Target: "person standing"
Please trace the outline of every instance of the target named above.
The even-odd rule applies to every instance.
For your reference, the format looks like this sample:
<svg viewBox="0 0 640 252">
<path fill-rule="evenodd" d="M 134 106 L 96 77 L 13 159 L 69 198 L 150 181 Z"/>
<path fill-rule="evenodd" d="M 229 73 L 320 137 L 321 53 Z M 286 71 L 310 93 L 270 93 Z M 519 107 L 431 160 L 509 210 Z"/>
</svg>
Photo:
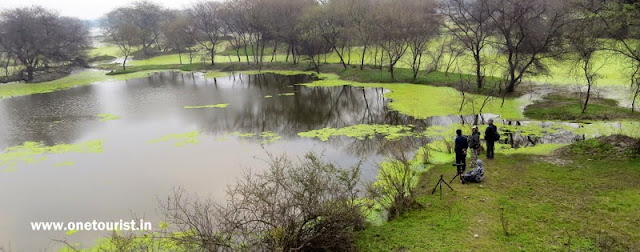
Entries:
<svg viewBox="0 0 640 252">
<path fill-rule="evenodd" d="M 472 129 L 472 133 L 470 137 L 469 138 L 469 147 L 471 150 L 471 156 L 473 160 L 477 160 L 479 156 L 480 146 L 480 134 L 477 126 L 473 126 Z"/>
<path fill-rule="evenodd" d="M 495 142 L 499 140 L 500 138 L 497 127 L 493 124 L 495 122 L 491 118 L 488 122 L 488 126 L 486 130 L 485 131 L 485 137 L 487 148 L 487 158 L 489 159 L 493 159 L 494 157 Z"/>
<path fill-rule="evenodd" d="M 462 132 L 459 128 L 456 132 L 457 136 L 455 140 L 455 147 L 454 147 L 456 159 L 457 169 L 458 174 L 462 174 L 465 171 L 466 167 L 466 157 L 468 146 L 468 140 L 466 137 L 462 136 Z"/>
</svg>

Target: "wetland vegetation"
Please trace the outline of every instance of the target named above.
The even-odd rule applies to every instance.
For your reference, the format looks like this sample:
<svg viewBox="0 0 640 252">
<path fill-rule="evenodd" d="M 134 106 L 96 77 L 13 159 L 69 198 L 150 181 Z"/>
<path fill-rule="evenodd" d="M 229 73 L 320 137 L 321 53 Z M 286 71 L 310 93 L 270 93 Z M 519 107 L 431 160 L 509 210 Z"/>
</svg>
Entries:
<svg viewBox="0 0 640 252">
<path fill-rule="evenodd" d="M 169 9 L 151 1 L 138 1 L 110 11 L 100 20 L 99 33 L 91 35 L 84 22 L 41 7 L 6 9 L 0 13 L 0 62 L 3 68 L 0 87 L 0 165 L 0 197 L 15 208 L 0 211 L 10 221 L 0 227 L 0 250 L 121 251 L 448 251 L 468 250 L 499 251 L 525 250 L 633 251 L 640 246 L 640 114 L 637 110 L 640 66 L 640 5 L 639 1 L 463 0 L 230 0 L 197 2 L 180 9 Z M 484 133 L 489 119 L 494 120 L 502 137 L 496 144 L 496 158 L 485 162 L 487 180 L 480 184 L 452 185 L 454 191 L 444 190 L 441 197 L 430 192 L 441 175 L 453 177 L 455 129 L 468 136 L 475 125 Z M 154 221 L 154 230 L 146 232 L 95 232 L 79 230 L 37 232 L 21 228 L 29 221 L 45 219 L 66 220 L 124 217 L 142 215 Z"/>
</svg>

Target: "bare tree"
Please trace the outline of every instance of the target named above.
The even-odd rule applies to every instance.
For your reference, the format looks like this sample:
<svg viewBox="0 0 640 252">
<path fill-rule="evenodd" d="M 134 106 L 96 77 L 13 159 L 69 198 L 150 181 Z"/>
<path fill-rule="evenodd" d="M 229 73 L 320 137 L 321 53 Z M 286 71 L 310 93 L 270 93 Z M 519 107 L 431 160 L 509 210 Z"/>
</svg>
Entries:
<svg viewBox="0 0 640 252">
<path fill-rule="evenodd" d="M 460 44 L 456 42 L 456 38 L 447 34 L 442 35 L 434 41 L 437 44 L 434 46 L 428 46 L 425 53 L 428 58 L 426 66 L 426 72 L 439 71 L 443 71 L 447 75 L 449 74 L 450 70 L 457 61 L 459 57 L 463 55 L 465 50 Z"/>
<path fill-rule="evenodd" d="M 506 70 L 504 76 L 506 80 L 506 93 L 513 93 L 517 86 L 522 83 L 524 77 L 546 72 L 546 67 L 542 60 L 543 58 L 557 57 L 563 46 L 562 33 L 568 22 L 567 10 L 562 2 L 558 2 L 547 0 L 530 0 L 526 1 L 514 0 L 493 0 L 491 4 L 490 17 L 495 27 L 498 37 L 496 44 L 498 49 L 506 55 L 503 66 Z"/>
<path fill-rule="evenodd" d="M 607 50 L 621 54 L 631 61 L 631 73 L 629 77 L 630 81 L 630 90 L 632 98 L 632 106 L 631 110 L 635 112 L 636 103 L 637 99 L 640 94 L 640 40 L 638 24 L 640 23 L 640 3 L 636 1 L 612 0 L 613 1 L 601 0 L 592 0 L 600 6 L 591 10 L 591 14 L 597 17 L 603 26 L 601 31 L 606 37 L 611 38 L 610 42 L 605 45 Z"/>
<path fill-rule="evenodd" d="M 192 47 L 196 45 L 195 36 L 195 28 L 191 19 L 186 13 L 180 12 L 175 12 L 172 16 L 163 26 L 163 32 L 166 43 L 166 47 L 171 48 L 177 51 L 179 56 L 180 64 L 183 64 L 182 57 L 182 51 L 187 50 L 190 57 L 190 63 L 192 63 Z"/>
<path fill-rule="evenodd" d="M 318 18 L 326 13 L 323 7 L 318 6 L 307 11 L 301 20 L 299 27 L 301 33 L 298 45 L 300 48 L 300 54 L 308 56 L 317 73 L 320 73 L 320 66 L 321 54 L 325 54 L 335 48 L 335 44 L 331 44 L 327 39 L 327 35 L 325 29 L 322 25 L 318 25 L 318 21 L 322 19 Z"/>
<path fill-rule="evenodd" d="M 46 68 L 54 64 L 65 64 L 83 62 L 85 57 L 85 51 L 89 47 L 88 36 L 88 30 L 80 20 L 71 18 L 61 17 L 55 12 L 36 6 L 35 7 L 11 9 L 0 13 L 0 43 L 5 52 L 22 65 L 27 73 L 26 81 L 34 80 L 34 73 L 38 67 Z M 8 69 L 8 61 L 5 63 Z"/>
<path fill-rule="evenodd" d="M 488 43 L 488 39 L 494 34 L 491 25 L 491 10 L 488 1 L 482 0 L 446 0 L 443 6 L 443 12 L 447 18 L 444 24 L 447 30 L 470 52 L 474 59 L 475 64 L 476 84 L 478 88 L 482 88 L 484 84 L 483 64 L 485 64 L 483 57 L 483 52 Z"/>
<path fill-rule="evenodd" d="M 389 69 L 392 79 L 395 79 L 395 66 L 398 62 L 406 53 L 409 47 L 409 30 L 413 24 L 410 22 L 410 18 L 405 13 L 407 5 L 403 4 L 405 1 L 400 2 L 389 0 L 382 0 L 377 2 L 372 11 L 375 16 L 374 26 L 373 28 L 376 35 L 376 43 L 381 47 L 388 58 Z"/>
<path fill-rule="evenodd" d="M 251 42 L 251 38 L 253 37 L 253 30 L 250 25 L 249 13 L 252 5 L 248 4 L 249 0 L 231 0 L 223 3 L 223 7 L 221 9 L 221 18 L 224 23 L 224 29 L 225 33 L 230 35 L 233 37 L 230 41 L 231 46 L 236 53 L 239 62 L 241 61 L 240 50 L 244 50 L 244 54 L 246 59 L 246 63 L 250 65 L 249 53 L 248 49 Z"/>
<path fill-rule="evenodd" d="M 223 23 L 220 17 L 221 4 L 213 1 L 209 1 L 207 2 L 199 2 L 192 5 L 187 11 L 190 16 L 195 29 L 195 39 L 201 46 L 207 50 L 210 58 L 211 65 L 215 65 L 215 56 L 217 47 L 223 34 Z"/>
<path fill-rule="evenodd" d="M 153 56 L 151 50 L 154 45 L 158 45 L 158 42 L 162 33 L 161 29 L 166 17 L 165 10 L 160 6 L 154 3 L 144 0 L 134 2 L 132 5 L 119 8 L 110 12 L 111 13 L 106 15 L 117 16 L 117 18 L 109 21 L 113 23 L 121 23 L 120 25 L 112 24 L 112 26 L 131 26 L 126 30 L 135 30 L 135 33 L 130 35 L 134 36 L 145 57 Z"/>
<path fill-rule="evenodd" d="M 106 14 L 102 21 L 102 26 L 107 36 L 107 42 L 108 42 L 117 46 L 124 57 L 122 64 L 122 69 L 126 71 L 126 65 L 127 61 L 136 48 L 141 44 L 138 34 L 139 28 L 132 24 L 123 21 L 122 17 L 123 13 L 121 9 L 117 9 Z"/>
<path fill-rule="evenodd" d="M 603 48 L 603 44 L 602 39 L 597 35 L 600 35 L 601 24 L 597 18 L 589 14 L 602 6 L 595 1 L 587 0 L 578 0 L 571 3 L 572 9 L 576 11 L 576 17 L 572 20 L 566 33 L 567 40 L 569 47 L 569 54 L 575 55 L 574 62 L 578 65 L 587 84 L 587 87 L 584 93 L 580 87 L 581 104 L 582 114 L 586 112 L 591 96 L 592 90 L 599 76 L 598 71 L 607 63 L 598 63 L 594 60 L 594 56 L 597 51 Z"/>
<path fill-rule="evenodd" d="M 435 1 L 421 0 L 410 0 L 397 3 L 404 5 L 405 15 L 409 17 L 407 33 L 408 39 L 407 39 L 412 56 L 412 61 L 411 63 L 413 75 L 413 80 L 415 81 L 421 68 L 422 58 L 429 42 L 438 35 L 440 26 L 440 16 L 436 12 L 437 3 Z"/>
<path fill-rule="evenodd" d="M 348 19 L 348 33 L 354 34 L 354 39 L 359 45 L 363 47 L 360 62 L 360 69 L 363 70 L 364 68 L 367 51 L 373 42 L 374 35 L 373 32 L 373 22 L 374 18 L 372 13 L 370 13 L 373 4 L 371 0 L 337 0 L 330 3 L 337 5 L 339 9 L 344 10 Z"/>
</svg>

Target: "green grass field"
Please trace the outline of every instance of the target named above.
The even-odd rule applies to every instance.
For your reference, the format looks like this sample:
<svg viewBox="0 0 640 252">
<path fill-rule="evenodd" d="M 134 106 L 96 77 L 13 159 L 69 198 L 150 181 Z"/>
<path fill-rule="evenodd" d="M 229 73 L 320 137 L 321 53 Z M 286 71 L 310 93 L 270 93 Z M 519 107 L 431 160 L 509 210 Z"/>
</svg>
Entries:
<svg viewBox="0 0 640 252">
<path fill-rule="evenodd" d="M 633 112 L 628 108 L 619 107 L 617 101 L 609 99 L 600 99 L 592 97 L 588 106 L 584 114 L 582 112 L 581 101 L 576 97 L 560 94 L 553 94 L 547 96 L 542 100 L 528 106 L 525 109 L 524 115 L 528 118 L 542 120 L 603 120 L 626 119 L 640 119 L 640 113 Z"/>
<path fill-rule="evenodd" d="M 486 161 L 485 181 L 481 184 L 467 184 L 453 183 L 454 192 L 445 188 L 442 201 L 437 194 L 432 195 L 431 191 L 441 173 L 448 179 L 456 173 L 449 164 L 437 166 L 423 175 L 418 186 L 419 202 L 425 207 L 410 212 L 397 219 L 382 225 L 369 227 L 358 234 L 358 247 L 363 251 L 587 251 L 628 251 L 640 247 L 640 214 L 640 158 L 611 158 L 611 153 L 599 157 L 586 149 L 596 149 L 597 153 L 612 149 L 610 145 L 591 140 L 574 146 L 570 155 L 562 156 L 522 154 L 507 155 L 499 154 L 495 160 Z"/>
</svg>

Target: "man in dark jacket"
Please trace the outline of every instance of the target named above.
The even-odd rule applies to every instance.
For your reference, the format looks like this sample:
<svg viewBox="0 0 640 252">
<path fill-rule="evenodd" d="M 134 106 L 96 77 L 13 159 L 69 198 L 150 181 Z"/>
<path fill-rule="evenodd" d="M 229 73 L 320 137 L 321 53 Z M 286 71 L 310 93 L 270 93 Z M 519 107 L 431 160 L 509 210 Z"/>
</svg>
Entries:
<svg viewBox="0 0 640 252">
<path fill-rule="evenodd" d="M 485 138 L 487 146 L 486 150 L 488 159 L 493 159 L 494 157 L 494 148 L 495 142 L 499 140 L 499 136 L 497 127 L 493 124 L 493 119 L 488 120 L 488 126 L 485 132 Z"/>
<path fill-rule="evenodd" d="M 471 150 L 471 156 L 472 160 L 474 160 L 478 159 L 480 147 L 480 132 L 478 131 L 478 127 L 474 125 L 472 128 L 472 133 L 470 137 L 469 138 L 469 147 Z"/>
<path fill-rule="evenodd" d="M 455 140 L 455 146 L 454 151 L 455 149 L 456 162 L 459 175 L 460 174 L 461 174 L 465 171 L 466 167 L 466 155 L 468 147 L 468 141 L 466 137 L 462 136 L 462 132 L 459 128 L 456 132 L 457 136 Z"/>
</svg>

